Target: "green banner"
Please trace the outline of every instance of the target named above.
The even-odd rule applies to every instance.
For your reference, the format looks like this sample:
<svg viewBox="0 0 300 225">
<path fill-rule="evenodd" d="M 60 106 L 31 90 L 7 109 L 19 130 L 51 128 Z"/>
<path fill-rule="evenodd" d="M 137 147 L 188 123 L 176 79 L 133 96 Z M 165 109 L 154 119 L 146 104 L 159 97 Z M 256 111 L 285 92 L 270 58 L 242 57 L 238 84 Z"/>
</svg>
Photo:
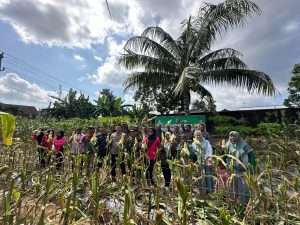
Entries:
<svg viewBox="0 0 300 225">
<path fill-rule="evenodd" d="M 201 122 L 206 123 L 206 116 L 204 115 L 176 115 L 172 116 L 157 116 L 155 119 L 155 124 L 168 125 L 176 125 L 185 124 L 189 124 L 193 125 L 198 124 Z"/>
</svg>

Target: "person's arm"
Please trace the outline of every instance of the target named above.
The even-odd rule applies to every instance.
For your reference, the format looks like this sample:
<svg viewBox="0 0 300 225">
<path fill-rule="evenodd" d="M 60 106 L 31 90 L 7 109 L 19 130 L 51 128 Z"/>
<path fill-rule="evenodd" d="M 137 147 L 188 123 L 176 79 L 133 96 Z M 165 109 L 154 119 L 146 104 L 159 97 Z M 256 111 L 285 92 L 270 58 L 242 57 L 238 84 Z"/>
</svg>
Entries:
<svg viewBox="0 0 300 225">
<path fill-rule="evenodd" d="M 185 128 L 183 122 L 181 125 L 182 132 L 185 132 Z"/>
<path fill-rule="evenodd" d="M 207 148 L 205 154 L 205 158 L 207 165 L 212 165 L 212 160 L 213 150 L 211 145 L 207 140 Z"/>
<path fill-rule="evenodd" d="M 72 134 L 69 139 L 69 144 L 71 144 L 75 138 L 74 138 L 76 134 L 74 133 L 76 132 L 72 132 Z M 77 140 L 76 141 L 77 143 Z M 80 143 L 80 140 L 79 141 Z"/>
<path fill-rule="evenodd" d="M 247 152 L 248 156 L 248 164 L 250 167 L 250 171 L 254 173 L 256 169 L 257 164 L 256 163 L 256 157 L 254 152 L 251 146 L 247 144 L 245 147 L 245 151 Z"/>
</svg>

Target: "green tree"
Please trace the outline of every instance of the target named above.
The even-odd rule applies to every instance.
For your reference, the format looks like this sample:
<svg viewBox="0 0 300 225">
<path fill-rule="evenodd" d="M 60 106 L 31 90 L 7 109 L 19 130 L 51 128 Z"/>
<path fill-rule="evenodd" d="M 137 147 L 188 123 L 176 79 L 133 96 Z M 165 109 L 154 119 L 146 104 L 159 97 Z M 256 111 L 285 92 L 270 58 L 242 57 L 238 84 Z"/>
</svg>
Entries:
<svg viewBox="0 0 300 225">
<path fill-rule="evenodd" d="M 285 105 L 289 107 L 300 107 L 300 64 L 296 64 L 294 67 L 292 72 L 293 74 L 289 83 L 288 91 L 289 95 L 287 99 L 284 100 L 284 105 Z"/>
<path fill-rule="evenodd" d="M 51 109 L 51 107 L 47 109 L 43 110 L 46 115 L 59 118 L 74 118 L 72 117 L 88 118 L 92 117 L 95 110 L 95 108 L 93 104 L 89 101 L 89 97 L 85 97 L 84 94 L 80 93 L 79 96 L 76 90 L 70 89 L 67 95 L 63 98 L 62 99 L 57 97 L 51 96 L 55 100 Z"/>
<path fill-rule="evenodd" d="M 243 24 L 248 16 L 261 12 L 259 8 L 254 2 L 247 0 L 226 0 L 218 5 L 206 4 L 201 8 L 198 17 L 191 17 L 183 23 L 184 28 L 182 33 L 176 41 L 165 31 L 159 27 L 148 27 L 140 36 L 136 36 L 129 39 L 124 47 L 125 52 L 122 56 L 120 60 L 121 65 L 132 71 L 124 84 L 126 90 L 130 88 L 137 88 L 138 90 L 150 88 L 154 91 L 163 93 L 165 89 L 174 90 L 174 92 L 180 100 L 181 110 L 188 111 L 191 101 L 191 92 L 195 92 L 202 97 L 210 98 L 213 102 L 212 94 L 201 84 L 228 84 L 237 87 L 246 88 L 250 93 L 255 92 L 262 94 L 271 95 L 275 94 L 275 88 L 269 76 L 262 72 L 248 69 L 246 65 L 240 58 L 240 53 L 233 49 L 227 48 L 211 51 L 211 46 L 220 33 L 227 31 L 230 28 Z"/>
<path fill-rule="evenodd" d="M 128 114 L 132 120 L 134 120 L 136 124 L 141 124 L 142 120 L 146 117 L 147 117 L 150 111 L 148 104 L 142 104 L 136 105 L 138 104 L 135 104 L 131 105 L 123 105 L 123 108 L 126 108 L 126 114 Z"/>
<path fill-rule="evenodd" d="M 216 106 L 214 101 L 211 100 L 213 99 L 208 98 L 204 98 L 202 99 L 198 99 L 193 102 L 192 105 L 191 109 L 194 110 L 202 112 L 215 112 L 216 110 Z"/>
<path fill-rule="evenodd" d="M 122 114 L 122 105 L 123 101 L 122 101 L 121 97 L 118 97 L 114 96 L 112 92 L 108 89 L 103 89 L 100 93 L 99 97 L 98 98 L 95 102 L 96 104 L 96 108 L 95 115 L 97 116 L 101 115 L 102 116 L 118 116 Z"/>
<path fill-rule="evenodd" d="M 157 89 L 154 89 L 150 87 L 145 87 L 138 89 L 135 93 L 134 97 L 135 101 L 136 101 L 148 106 L 150 111 L 155 111 L 155 110 L 161 113 L 162 114 L 166 114 L 170 112 L 171 111 L 178 111 L 179 109 L 180 103 L 180 99 L 179 99 L 175 96 L 174 95 L 174 89 L 167 87 L 162 91 Z"/>
</svg>

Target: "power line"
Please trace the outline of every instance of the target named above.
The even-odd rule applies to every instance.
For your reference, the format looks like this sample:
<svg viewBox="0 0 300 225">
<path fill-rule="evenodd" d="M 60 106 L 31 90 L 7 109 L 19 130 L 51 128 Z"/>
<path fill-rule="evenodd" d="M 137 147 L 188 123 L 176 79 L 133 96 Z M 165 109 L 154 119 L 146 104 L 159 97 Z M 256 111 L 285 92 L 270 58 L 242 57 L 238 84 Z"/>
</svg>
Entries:
<svg viewBox="0 0 300 225">
<path fill-rule="evenodd" d="M 12 59 L 18 62 L 19 63 L 21 63 L 28 68 L 30 68 L 31 71 L 35 71 L 36 72 L 40 75 L 44 75 L 44 77 L 46 77 L 55 81 L 56 82 L 58 82 L 66 84 L 71 88 L 72 88 L 82 93 L 84 93 L 91 96 L 94 96 L 92 95 L 86 91 L 82 91 L 81 89 L 74 87 L 74 84 L 72 84 L 66 81 L 61 79 L 56 76 L 54 76 L 51 74 L 42 70 L 39 68 L 30 64 L 24 60 L 7 53 L 7 54 L 9 57 L 8 58 Z"/>
<path fill-rule="evenodd" d="M 66 81 L 59 78 L 57 77 L 59 76 L 54 76 L 51 74 L 42 70 L 39 68 L 29 63 L 24 60 L 17 57 L 11 54 L 6 52 L 5 54 L 9 57 L 4 57 L 7 59 L 14 60 L 14 62 L 16 62 L 25 66 L 28 68 L 30 68 L 31 71 L 35 71 L 36 72 L 40 75 L 44 75 L 43 76 L 54 80 L 57 82 L 61 82 L 61 83 L 69 85 L 69 87 L 74 89 L 75 90 L 79 91 L 80 93 L 84 93 L 87 95 L 92 97 L 94 95 L 86 91 L 82 91 L 81 89 L 74 87 L 74 84 L 72 84 Z"/>
<path fill-rule="evenodd" d="M 24 76 L 28 77 L 32 77 L 34 78 L 45 85 L 46 86 L 54 91 L 57 90 L 57 86 L 56 88 L 55 86 L 50 84 L 44 80 L 44 81 L 40 79 L 36 79 L 36 76 L 23 72 L 22 72 L 19 70 L 15 68 L 11 68 L 10 66 L 5 69 L 9 72 L 17 73 L 20 77 Z"/>
<path fill-rule="evenodd" d="M 54 82 L 52 81 L 47 77 L 41 77 L 40 74 L 37 73 L 33 71 L 29 70 L 20 64 L 10 60 L 5 63 L 9 66 L 7 66 L 7 70 L 14 72 L 20 75 L 21 76 L 23 75 L 27 77 L 31 77 L 33 81 L 34 80 L 38 81 L 46 86 L 51 88 L 52 89 L 57 90 L 59 82 L 57 85 L 53 85 Z"/>
</svg>

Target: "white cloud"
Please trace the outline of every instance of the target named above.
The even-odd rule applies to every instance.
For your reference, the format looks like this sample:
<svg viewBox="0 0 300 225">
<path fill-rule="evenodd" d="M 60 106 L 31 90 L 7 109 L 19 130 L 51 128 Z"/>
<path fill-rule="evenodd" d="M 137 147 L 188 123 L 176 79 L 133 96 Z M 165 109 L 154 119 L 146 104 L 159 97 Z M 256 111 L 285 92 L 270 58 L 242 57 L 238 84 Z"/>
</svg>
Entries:
<svg viewBox="0 0 300 225">
<path fill-rule="evenodd" d="M 13 27 L 24 42 L 56 46 L 88 48 L 96 44 L 102 43 L 108 46 L 108 55 L 105 59 L 93 57 L 103 64 L 92 74 L 87 77 L 98 84 L 109 85 L 115 88 L 121 88 L 123 82 L 126 78 L 126 72 L 117 63 L 119 54 L 125 43 L 111 38 L 117 34 L 119 38 L 127 39 L 133 35 L 140 34 L 146 26 L 160 25 L 176 39 L 181 31 L 181 21 L 197 13 L 201 4 L 204 0 L 197 1 L 193 0 L 108 0 L 112 14 L 112 19 L 110 18 L 104 1 L 94 0 L 70 0 L 66 1 L 48 0 L 0 0 L 0 20 L 4 20 Z M 295 43 L 299 42 L 299 12 L 300 2 L 295 0 L 280 1 L 256 0 L 264 13 L 259 17 L 249 18 L 247 26 L 237 29 L 230 30 L 223 38 L 216 42 L 214 48 L 231 47 L 238 49 L 245 55 L 244 60 L 252 68 L 256 68 L 270 74 L 276 86 L 286 85 L 290 76 L 290 71 L 298 56 L 297 49 Z M 215 92 L 217 102 L 227 108 L 240 102 L 260 102 L 269 103 L 269 100 L 259 97 L 245 98 L 248 96 L 226 90 L 229 94 Z M 215 3 L 223 0 L 210 0 L 209 2 Z M 238 107 L 244 105 L 240 103 Z"/>
<path fill-rule="evenodd" d="M 127 6 L 121 1 L 111 1 L 111 8 L 122 9 L 117 12 L 114 19 L 109 18 L 107 9 L 104 1 L 92 0 L 77 0 L 67 1 L 45 0 L 10 0 L 0 5 L 0 11 L 1 19 L 12 25 L 23 41 L 27 43 L 44 44 L 51 46 L 57 46 L 74 47 L 87 48 L 96 43 L 102 43 L 107 35 L 111 33 L 115 33 L 126 29 L 123 21 L 126 21 L 127 13 Z"/>
<path fill-rule="evenodd" d="M 42 88 L 38 85 L 34 83 L 31 83 L 26 80 L 22 78 L 17 74 L 13 73 L 7 73 L 0 77 L 0 102 L 6 103 L 17 104 L 28 105 L 32 105 L 38 107 L 38 108 L 43 107 L 47 107 L 51 99 L 48 95 L 57 95 L 55 92 L 46 90 Z"/>
<path fill-rule="evenodd" d="M 94 58 L 96 61 L 101 62 L 103 61 L 102 57 L 98 56 L 95 55 Z"/>
<path fill-rule="evenodd" d="M 222 109 L 234 110 L 246 107 L 254 107 L 267 106 L 282 105 L 283 100 L 283 96 L 278 94 L 275 96 L 264 96 L 256 94 L 251 94 L 244 90 L 230 86 L 216 86 L 214 87 L 206 87 L 212 94 L 216 102 L 217 110 L 224 110 Z M 285 92 L 284 88 L 279 89 L 281 92 Z"/>
<path fill-rule="evenodd" d="M 85 61 L 85 59 L 81 56 L 77 54 L 73 55 L 73 58 L 79 61 Z"/>
<path fill-rule="evenodd" d="M 112 17 L 110 18 L 105 1 L 93 0 L 71 0 L 67 1 L 47 0 L 1 0 L 0 9 L 0 19 L 9 23 L 15 30 L 25 43 L 45 44 L 52 46 L 74 47 L 87 48 L 94 44 L 103 43 L 106 37 L 111 36 L 115 34 L 128 36 L 128 34 L 140 34 L 146 26 L 161 25 L 169 30 L 173 34 L 179 34 L 180 22 L 192 13 L 196 12 L 201 1 L 183 0 L 162 1 L 158 0 L 151 1 L 147 0 L 109 0 L 109 6 L 111 11 Z"/>
<path fill-rule="evenodd" d="M 122 52 L 123 46 L 125 45 L 125 41 L 123 41 L 119 43 L 114 39 L 112 38 L 108 38 L 106 43 L 108 47 L 108 57 L 106 57 L 102 65 L 97 69 L 96 73 L 88 76 L 88 78 L 94 82 L 99 84 L 106 85 L 116 88 L 122 88 L 123 83 L 127 76 L 126 70 L 119 65 L 118 61 L 119 57 Z"/>
<path fill-rule="evenodd" d="M 286 24 L 287 25 L 283 27 L 283 31 L 288 33 L 297 31 L 300 27 L 300 22 L 298 21 L 290 21 Z"/>
</svg>

